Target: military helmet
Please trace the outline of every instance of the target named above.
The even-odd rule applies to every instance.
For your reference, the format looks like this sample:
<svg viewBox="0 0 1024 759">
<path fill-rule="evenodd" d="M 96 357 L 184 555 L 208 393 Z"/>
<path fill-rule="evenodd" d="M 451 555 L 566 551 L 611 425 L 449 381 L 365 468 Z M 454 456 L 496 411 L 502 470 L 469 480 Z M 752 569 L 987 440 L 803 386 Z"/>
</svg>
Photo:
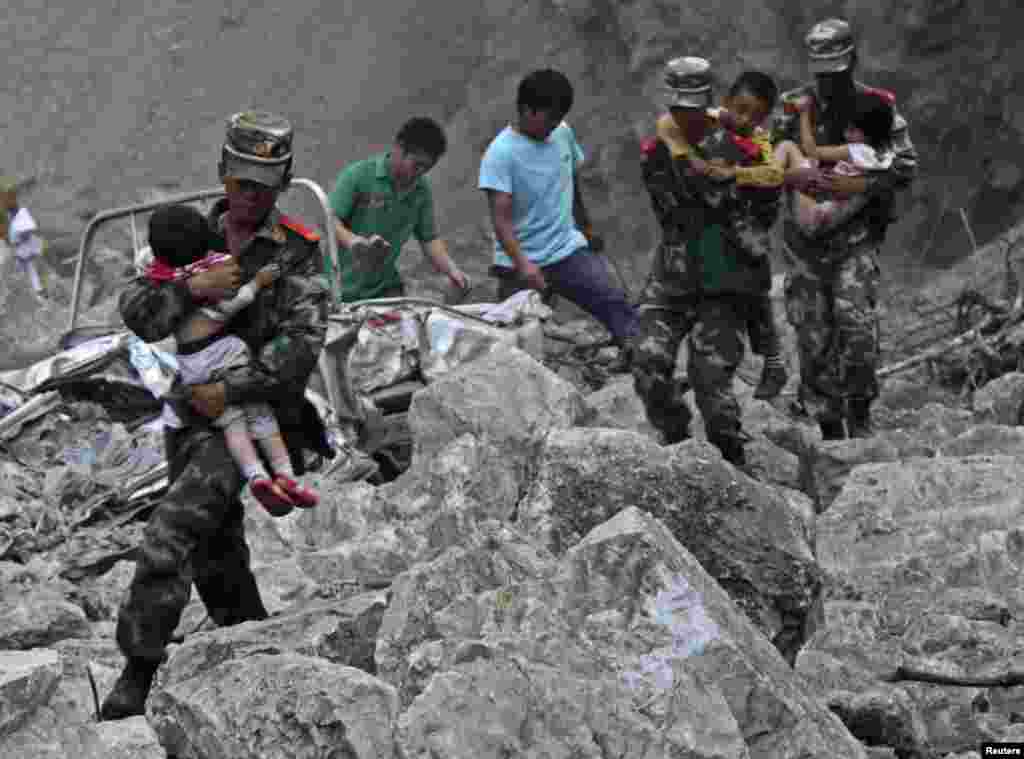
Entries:
<svg viewBox="0 0 1024 759">
<path fill-rule="evenodd" d="M 0 194 L 12 194 L 17 192 L 18 187 L 18 183 L 17 179 L 11 176 L 2 176 L 0 179 Z"/>
<path fill-rule="evenodd" d="M 708 108 L 712 103 L 712 72 L 710 63 L 705 58 L 684 56 L 669 61 L 665 66 L 663 78 L 663 91 L 665 98 L 665 105 L 670 108 L 701 109 Z"/>
<path fill-rule="evenodd" d="M 832 18 L 816 23 L 805 36 L 805 45 L 810 62 L 810 69 L 815 74 L 822 74 L 842 72 L 850 69 L 853 64 L 855 52 L 855 39 L 849 23 L 842 19 Z"/>
<path fill-rule="evenodd" d="M 227 121 L 226 137 L 223 145 L 220 170 L 221 176 L 254 181 L 272 188 L 281 187 L 289 182 L 292 163 L 292 124 L 286 119 L 276 114 L 259 111 L 245 111 L 232 115 Z"/>
</svg>

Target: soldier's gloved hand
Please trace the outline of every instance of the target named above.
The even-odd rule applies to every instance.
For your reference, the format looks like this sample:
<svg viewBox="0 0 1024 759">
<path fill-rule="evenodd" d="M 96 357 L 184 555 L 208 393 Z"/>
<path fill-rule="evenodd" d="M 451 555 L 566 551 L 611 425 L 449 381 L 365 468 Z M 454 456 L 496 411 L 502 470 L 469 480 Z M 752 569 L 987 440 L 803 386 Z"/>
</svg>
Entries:
<svg viewBox="0 0 1024 759">
<path fill-rule="evenodd" d="M 211 419 L 215 419 L 223 413 L 226 407 L 226 392 L 223 382 L 191 386 L 189 404 L 196 412 Z"/>
</svg>

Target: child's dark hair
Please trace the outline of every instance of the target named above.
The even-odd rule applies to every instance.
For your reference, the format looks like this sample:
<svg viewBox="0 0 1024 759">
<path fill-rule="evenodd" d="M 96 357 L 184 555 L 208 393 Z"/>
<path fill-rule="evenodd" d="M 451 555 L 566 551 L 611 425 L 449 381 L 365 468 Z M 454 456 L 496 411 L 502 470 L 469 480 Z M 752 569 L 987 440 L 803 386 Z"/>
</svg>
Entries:
<svg viewBox="0 0 1024 759">
<path fill-rule="evenodd" d="M 573 104 L 574 94 L 572 86 L 567 77 L 562 73 L 552 69 L 543 69 L 531 73 L 519 83 L 517 95 L 517 107 L 520 112 L 527 108 L 532 110 L 548 112 L 561 120 L 570 110 Z"/>
<path fill-rule="evenodd" d="M 442 128 L 436 121 L 427 117 L 413 117 L 404 123 L 396 136 L 396 141 L 405 150 L 423 151 L 429 155 L 436 161 L 447 151 L 447 141 Z"/>
<path fill-rule="evenodd" d="M 877 95 L 865 92 L 858 92 L 855 96 L 853 112 L 850 123 L 864 132 L 867 143 L 875 149 L 883 149 L 889 146 L 894 118 L 893 109 L 885 100 Z"/>
<path fill-rule="evenodd" d="M 774 108 L 778 98 L 778 88 L 771 76 L 759 71 L 744 71 L 733 83 L 729 91 L 729 97 L 735 97 L 743 93 L 748 93 L 765 102 L 769 111 Z"/>
<path fill-rule="evenodd" d="M 195 262 L 206 256 L 213 245 L 213 233 L 207 220 L 198 210 L 183 204 L 163 206 L 154 211 L 149 220 L 148 238 L 150 247 L 154 255 L 174 267 L 182 267 Z"/>
</svg>

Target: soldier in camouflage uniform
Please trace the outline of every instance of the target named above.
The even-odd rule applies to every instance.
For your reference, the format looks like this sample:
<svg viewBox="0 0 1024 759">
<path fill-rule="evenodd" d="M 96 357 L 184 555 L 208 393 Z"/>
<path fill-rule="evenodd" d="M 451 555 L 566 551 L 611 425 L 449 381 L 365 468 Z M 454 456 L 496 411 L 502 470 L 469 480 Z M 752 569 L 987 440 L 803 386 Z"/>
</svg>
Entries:
<svg viewBox="0 0 1024 759">
<path fill-rule="evenodd" d="M 826 440 L 871 435 L 870 403 L 879 394 L 876 373 L 879 356 L 877 300 L 880 270 L 877 256 L 891 218 L 895 191 L 908 185 L 916 174 L 917 156 L 904 118 L 896 111 L 891 135 L 892 168 L 863 177 L 828 177 L 815 168 L 787 171 L 786 184 L 802 191 L 853 194 L 865 192 L 871 196 L 865 208 L 832 231 L 815 238 L 806 238 L 793 218 L 784 219 L 783 248 L 790 271 L 786 292 L 787 314 L 797 333 L 801 367 L 800 410 L 818 420 Z M 816 81 L 784 94 L 773 128 L 773 141 L 799 140 L 799 116 L 786 104 L 810 97 L 817 142 L 822 145 L 842 144 L 856 92 L 869 90 L 892 104 L 893 94 L 868 87 L 853 79 L 856 62 L 855 40 L 848 22 L 831 18 L 813 26 L 804 39 Z"/>
<path fill-rule="evenodd" d="M 228 405 L 262 400 L 272 404 L 297 474 L 305 470 L 304 450 L 331 456 L 321 421 L 303 394 L 324 344 L 327 321 L 328 287 L 319 274 L 318 235 L 277 211 L 276 198 L 290 181 L 292 129 L 288 121 L 272 114 L 250 111 L 230 118 L 219 170 L 228 193 L 211 211 L 211 221 L 234 260 L 186 280 L 156 282 L 143 278 L 135 279 L 119 299 L 125 325 L 148 343 L 168 337 L 206 298 L 219 298 L 248 281 L 270 260 L 281 264 L 282 275 L 229 323 L 225 332 L 241 337 L 252 350 L 253 362 L 230 372 L 223 382 L 193 387 L 186 427 L 165 431 L 170 488 L 148 521 L 133 580 L 118 615 L 116 637 L 127 663 L 101 710 L 103 720 L 143 713 L 151 682 L 188 599 L 193 581 L 212 619 L 221 626 L 268 617 L 251 569 L 243 528 L 243 508 L 239 499 L 244 483 L 220 433 L 209 423 Z"/>
<path fill-rule="evenodd" d="M 663 233 L 640 304 L 640 324 L 633 348 L 633 371 L 636 389 L 644 404 L 649 421 L 662 432 L 666 445 L 688 438 L 691 414 L 682 397 L 692 382 L 709 440 L 719 448 L 726 459 L 737 465 L 745 464 L 739 406 L 732 389 L 734 373 L 743 357 L 745 333 L 760 313 L 760 298 L 770 290 L 770 230 L 777 214 L 782 172 L 759 169 L 735 170 L 729 178 L 716 177 L 703 158 L 722 155 L 727 131 L 714 125 L 706 113 L 712 98 L 712 71 L 703 58 L 685 57 L 668 62 L 664 75 L 670 113 L 659 118 L 656 135 L 642 144 L 643 177 Z M 682 340 L 689 334 L 689 380 L 674 380 L 676 357 Z M 762 190 L 752 196 L 742 191 L 746 183 Z"/>
</svg>

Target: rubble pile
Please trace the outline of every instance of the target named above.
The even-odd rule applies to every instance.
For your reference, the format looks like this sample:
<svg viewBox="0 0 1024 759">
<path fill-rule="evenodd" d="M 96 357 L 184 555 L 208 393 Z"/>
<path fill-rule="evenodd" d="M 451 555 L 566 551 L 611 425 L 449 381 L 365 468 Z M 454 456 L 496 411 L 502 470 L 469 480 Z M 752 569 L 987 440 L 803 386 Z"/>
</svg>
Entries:
<svg viewBox="0 0 1024 759">
<path fill-rule="evenodd" d="M 982 740 L 1019 740 L 1024 711 L 1019 655 L 1024 598 L 1019 581 L 1024 522 L 1019 473 L 1024 440 L 1016 422 L 1024 401 L 1024 378 L 1011 374 L 978 390 L 971 405 L 935 399 L 902 376 L 886 383 L 874 439 L 826 442 L 736 380 L 751 441 L 749 473 L 736 470 L 699 439 L 664 448 L 646 421 L 628 375 L 615 376 L 598 392 L 567 380 L 509 343 L 441 372 L 414 394 L 406 415 L 414 445 L 409 469 L 385 485 L 333 481 L 328 467 L 308 476 L 323 498 L 319 507 L 274 520 L 245 496 L 253 565 L 271 619 L 217 629 L 195 597 L 185 611 L 142 718 L 97 724 L 95 703 L 110 689 L 122 663 L 112 631 L 145 520 L 164 487 L 160 430 L 150 422 L 158 406 L 115 409 L 141 381 L 131 375 L 130 344 L 110 335 L 101 350 L 84 348 L 3 377 L 8 404 L 0 432 L 0 755 L 105 757 L 410 756 L 585 755 L 731 757 L 968 757 Z"/>
</svg>

